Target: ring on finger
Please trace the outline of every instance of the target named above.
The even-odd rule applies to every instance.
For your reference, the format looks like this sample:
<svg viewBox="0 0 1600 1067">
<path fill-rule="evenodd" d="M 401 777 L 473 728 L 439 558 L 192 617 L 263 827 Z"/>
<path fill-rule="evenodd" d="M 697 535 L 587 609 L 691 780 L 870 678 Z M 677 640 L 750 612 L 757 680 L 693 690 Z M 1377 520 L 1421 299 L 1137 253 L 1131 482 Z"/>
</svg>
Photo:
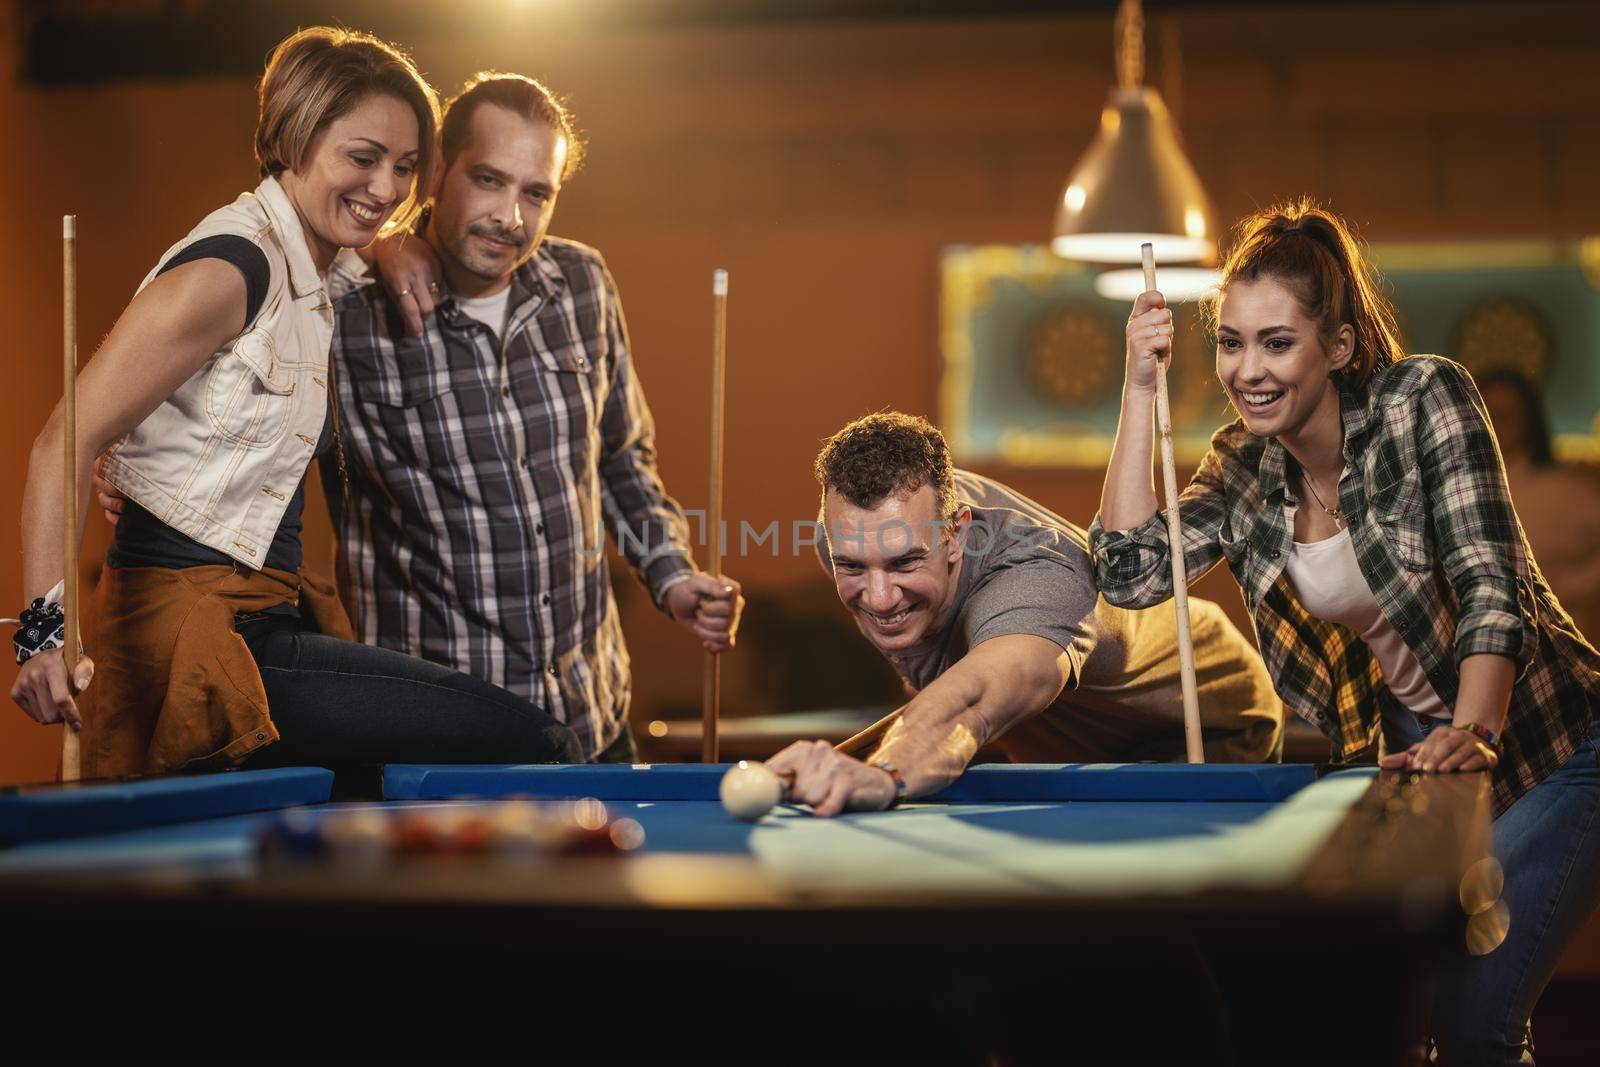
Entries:
<svg viewBox="0 0 1600 1067">
<path fill-rule="evenodd" d="M 412 295 L 412 291 L 410 287 L 408 287 L 400 291 L 399 296 L 402 298 Z"/>
</svg>

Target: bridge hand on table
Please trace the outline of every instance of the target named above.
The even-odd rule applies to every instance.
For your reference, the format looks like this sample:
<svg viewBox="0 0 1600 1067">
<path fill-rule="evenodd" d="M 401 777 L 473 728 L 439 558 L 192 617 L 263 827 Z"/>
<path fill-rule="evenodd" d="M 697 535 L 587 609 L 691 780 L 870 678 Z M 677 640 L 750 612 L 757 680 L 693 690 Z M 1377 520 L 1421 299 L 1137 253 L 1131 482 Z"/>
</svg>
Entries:
<svg viewBox="0 0 1600 1067">
<path fill-rule="evenodd" d="M 1435 729 L 1423 740 L 1403 751 L 1387 754 L 1379 760 L 1382 769 L 1443 773 L 1491 770 L 1500 763 L 1498 753 L 1469 730 L 1454 728 L 1446 725 Z"/>
<path fill-rule="evenodd" d="M 895 782 L 888 773 L 837 751 L 825 740 L 795 742 L 767 761 L 767 766 L 781 777 L 791 782 L 787 791 L 788 802 L 810 805 L 818 817 L 831 817 L 845 811 L 874 811 L 886 809 L 893 803 L 896 793 Z"/>
</svg>

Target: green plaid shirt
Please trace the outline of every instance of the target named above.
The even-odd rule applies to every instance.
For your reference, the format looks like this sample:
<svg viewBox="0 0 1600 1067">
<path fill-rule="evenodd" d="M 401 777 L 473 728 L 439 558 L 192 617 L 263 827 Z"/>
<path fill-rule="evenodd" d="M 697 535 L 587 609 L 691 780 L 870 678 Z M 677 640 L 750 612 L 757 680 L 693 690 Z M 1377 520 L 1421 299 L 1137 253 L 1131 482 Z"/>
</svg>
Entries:
<svg viewBox="0 0 1600 1067">
<path fill-rule="evenodd" d="M 1503 736 L 1504 757 L 1493 777 L 1496 814 L 1564 763 L 1587 734 L 1600 701 L 1600 655 L 1579 633 L 1536 567 L 1512 504 L 1499 450 L 1476 386 L 1462 366 L 1434 355 L 1405 358 L 1373 378 L 1364 397 L 1341 393 L 1345 465 L 1338 496 L 1362 572 L 1385 617 L 1416 657 L 1441 700 L 1453 708 L 1459 688 L 1458 663 L 1471 654 L 1511 657 L 1519 668 Z M 1312 617 L 1297 601 L 1285 574 L 1298 501 L 1288 487 L 1288 454 L 1276 440 L 1255 437 L 1238 420 L 1218 432 L 1180 503 L 1186 565 L 1191 581 L 1225 559 L 1252 614 L 1261 653 L 1283 702 L 1329 736 L 1335 760 L 1346 761 L 1376 750 L 1384 707 L 1399 711 L 1366 644 L 1347 628 Z M 1091 529 L 1091 548 L 1102 593 L 1110 603 L 1136 608 L 1162 602 L 1172 590 L 1165 518 L 1160 513 L 1133 531 L 1107 532 L 1097 518 Z"/>
</svg>

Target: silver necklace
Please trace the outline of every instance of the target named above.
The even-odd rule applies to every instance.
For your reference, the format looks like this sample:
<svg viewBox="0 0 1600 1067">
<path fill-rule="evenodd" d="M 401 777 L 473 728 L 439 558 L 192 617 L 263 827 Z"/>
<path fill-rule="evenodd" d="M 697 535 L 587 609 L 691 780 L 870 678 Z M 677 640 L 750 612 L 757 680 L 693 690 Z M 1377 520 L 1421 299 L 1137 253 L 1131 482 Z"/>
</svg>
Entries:
<svg viewBox="0 0 1600 1067">
<path fill-rule="evenodd" d="M 1310 491 L 1316 503 L 1335 523 L 1337 529 L 1343 529 L 1345 525 L 1339 507 L 1330 508 L 1324 503 L 1317 490 L 1313 480 L 1307 471 L 1302 468 L 1302 481 Z"/>
</svg>

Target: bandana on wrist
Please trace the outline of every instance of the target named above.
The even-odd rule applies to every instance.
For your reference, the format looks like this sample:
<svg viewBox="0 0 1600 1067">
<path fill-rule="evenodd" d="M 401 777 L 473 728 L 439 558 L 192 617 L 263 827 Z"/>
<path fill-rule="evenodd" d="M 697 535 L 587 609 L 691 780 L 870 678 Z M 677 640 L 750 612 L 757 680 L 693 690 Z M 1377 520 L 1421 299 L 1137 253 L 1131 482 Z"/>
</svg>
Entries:
<svg viewBox="0 0 1600 1067">
<path fill-rule="evenodd" d="M 66 642 L 64 610 L 60 602 L 64 589 L 64 582 L 60 582 L 45 596 L 34 599 L 27 609 L 23 610 L 18 621 L 19 628 L 13 637 L 16 660 L 19 666 L 38 653 L 64 647 Z"/>
</svg>

